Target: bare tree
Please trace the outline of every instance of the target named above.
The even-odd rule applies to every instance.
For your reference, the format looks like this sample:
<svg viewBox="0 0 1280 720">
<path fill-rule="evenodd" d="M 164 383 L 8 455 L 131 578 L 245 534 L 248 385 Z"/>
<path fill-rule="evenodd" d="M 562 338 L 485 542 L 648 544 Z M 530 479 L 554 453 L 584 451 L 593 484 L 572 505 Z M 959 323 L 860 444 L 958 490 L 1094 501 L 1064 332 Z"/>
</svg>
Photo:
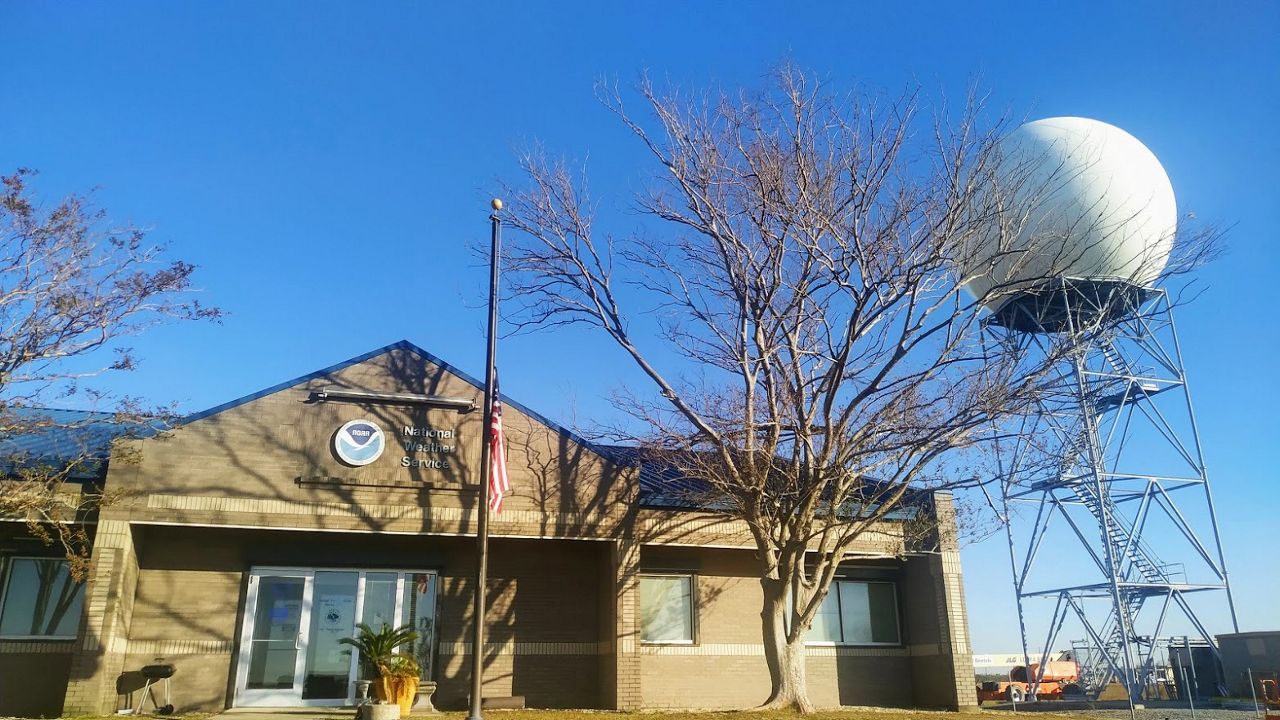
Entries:
<svg viewBox="0 0 1280 720">
<path fill-rule="evenodd" d="M 164 247 L 147 242 L 144 231 L 131 226 L 114 227 L 85 197 L 73 194 L 46 209 L 27 187 L 33 171 L 22 169 L 0 179 L 0 448 L 4 453 L 0 495 L 0 517 L 25 521 L 33 534 L 47 543 L 60 543 L 72 562 L 72 573 L 79 577 L 87 557 L 87 537 L 78 521 L 109 498 L 103 487 L 83 482 L 100 475 L 104 449 L 112 437 L 158 426 L 167 414 L 167 408 L 145 408 L 134 399 L 114 397 L 94 384 L 105 373 L 130 371 L 137 360 L 123 341 L 159 323 L 177 319 L 218 319 L 222 313 L 189 296 L 194 265 L 164 258 Z M 44 410 L 42 406 L 75 401 L 98 410 L 90 414 Z"/>
<path fill-rule="evenodd" d="M 762 92 L 692 97 L 659 93 L 646 79 L 638 87 L 647 114 L 634 116 L 616 90 L 602 99 L 659 164 L 661 173 L 636 202 L 640 212 L 655 221 L 641 233 L 620 236 L 598 231 L 584 174 L 535 152 L 521 157 L 527 182 L 510 189 L 509 223 L 520 232 L 504 258 L 513 326 L 520 330 L 581 323 L 601 329 L 652 383 L 653 392 L 629 392 L 621 403 L 645 428 L 636 436 L 705 489 L 707 505 L 745 522 L 755 540 L 763 595 L 762 632 L 773 688 L 765 706 L 811 710 L 805 679 L 805 637 L 846 554 L 868 531 L 884 526 L 916 489 L 952 483 L 943 461 L 988 436 L 994 425 L 1027 409 L 1047 382 L 1041 371 L 1070 348 L 1054 347 L 1034 357 L 1011 350 L 993 354 L 982 341 L 980 308 L 1011 287 L 996 283 L 978 299 L 961 290 L 977 272 L 975 252 L 1016 269 L 1027 249 L 1015 242 L 1035 213 L 1005 207 L 1010 192 L 992 192 L 997 174 L 1006 187 L 1026 179 L 998 156 L 1002 122 L 983 129 L 974 96 L 953 118 L 944 110 L 922 117 L 918 93 L 892 99 L 855 94 L 834 96 L 803 73 L 784 66 Z M 635 332 L 636 306 L 656 317 L 656 333 Z"/>
</svg>

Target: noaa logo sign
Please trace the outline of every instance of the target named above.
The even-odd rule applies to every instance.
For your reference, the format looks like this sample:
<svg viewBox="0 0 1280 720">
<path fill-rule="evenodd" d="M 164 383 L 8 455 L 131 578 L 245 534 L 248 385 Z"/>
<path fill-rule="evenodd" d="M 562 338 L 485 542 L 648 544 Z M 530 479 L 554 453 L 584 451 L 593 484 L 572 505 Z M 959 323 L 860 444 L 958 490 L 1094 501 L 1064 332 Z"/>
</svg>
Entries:
<svg viewBox="0 0 1280 720">
<path fill-rule="evenodd" d="M 333 444 L 334 452 L 341 461 L 351 466 L 365 466 L 377 460 L 385 449 L 385 437 L 381 428 L 373 422 L 365 419 L 348 421 L 335 433 Z"/>
</svg>

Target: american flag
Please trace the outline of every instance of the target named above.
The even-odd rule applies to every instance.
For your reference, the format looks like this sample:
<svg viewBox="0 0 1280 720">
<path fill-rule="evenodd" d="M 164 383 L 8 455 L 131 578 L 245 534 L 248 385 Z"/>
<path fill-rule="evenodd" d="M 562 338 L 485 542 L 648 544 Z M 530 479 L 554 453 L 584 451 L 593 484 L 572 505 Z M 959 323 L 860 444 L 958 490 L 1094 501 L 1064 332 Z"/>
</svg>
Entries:
<svg viewBox="0 0 1280 720">
<path fill-rule="evenodd" d="M 492 420 L 490 430 L 490 492 L 489 507 L 495 513 L 500 513 L 504 496 L 512 491 L 506 463 L 502 425 L 502 408 L 498 386 L 495 379 L 494 395 L 492 405 Z"/>
</svg>

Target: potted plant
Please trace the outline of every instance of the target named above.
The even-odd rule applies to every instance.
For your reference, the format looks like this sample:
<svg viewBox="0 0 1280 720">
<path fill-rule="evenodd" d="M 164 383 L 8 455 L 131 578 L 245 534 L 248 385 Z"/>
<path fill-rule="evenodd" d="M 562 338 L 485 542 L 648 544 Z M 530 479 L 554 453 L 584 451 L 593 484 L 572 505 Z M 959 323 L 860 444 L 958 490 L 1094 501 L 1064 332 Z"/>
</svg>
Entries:
<svg viewBox="0 0 1280 720">
<path fill-rule="evenodd" d="M 411 656 L 395 653 L 397 648 L 412 643 L 419 637 L 412 627 L 407 625 L 395 628 L 383 623 L 377 631 L 365 623 L 359 623 L 356 637 L 343 638 L 338 642 L 353 646 L 359 653 L 362 672 L 373 677 L 374 694 L 380 700 L 400 704 L 403 716 L 407 716 L 417 690 L 421 668 Z"/>
<path fill-rule="evenodd" d="M 382 681 L 386 690 L 386 699 L 400 706 L 402 717 L 408 717 L 419 687 L 421 667 L 415 659 L 405 654 L 393 654 L 382 668 Z"/>
</svg>

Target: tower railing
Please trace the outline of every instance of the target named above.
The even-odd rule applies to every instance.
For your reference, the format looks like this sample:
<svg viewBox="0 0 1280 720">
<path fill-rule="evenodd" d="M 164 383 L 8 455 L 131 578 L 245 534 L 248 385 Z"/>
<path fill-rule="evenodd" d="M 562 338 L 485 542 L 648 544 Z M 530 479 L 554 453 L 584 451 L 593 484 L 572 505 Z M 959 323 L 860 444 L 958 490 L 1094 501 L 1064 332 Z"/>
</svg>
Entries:
<svg viewBox="0 0 1280 720">
<path fill-rule="evenodd" d="M 1029 622 L 1037 600 L 1054 600 L 1043 646 L 1046 658 L 1070 617 L 1085 638 L 1074 642 L 1082 686 L 1095 697 L 1115 678 L 1136 701 L 1154 673 L 1157 639 L 1175 624 L 1216 651 L 1214 639 L 1187 596 L 1216 591 L 1226 602 L 1232 630 L 1235 626 L 1234 608 L 1213 505 L 1168 295 L 1159 289 L 1065 278 L 1038 292 L 1007 304 L 988 321 L 987 332 L 993 348 L 1045 354 L 1060 363 L 1034 415 L 1022 419 L 1012 442 L 999 443 L 998 474 L 1024 651 L 1029 657 Z M 1159 515 L 1169 522 L 1153 535 L 1148 520 Z M 1063 585 L 1068 570 L 1091 580 Z M 1057 548 L 1052 565 L 1044 562 L 1046 544 Z M 1067 542 L 1056 546 L 1051 538 L 1065 534 Z M 1014 513 L 1019 506 L 1035 508 L 1033 513 Z"/>
</svg>

